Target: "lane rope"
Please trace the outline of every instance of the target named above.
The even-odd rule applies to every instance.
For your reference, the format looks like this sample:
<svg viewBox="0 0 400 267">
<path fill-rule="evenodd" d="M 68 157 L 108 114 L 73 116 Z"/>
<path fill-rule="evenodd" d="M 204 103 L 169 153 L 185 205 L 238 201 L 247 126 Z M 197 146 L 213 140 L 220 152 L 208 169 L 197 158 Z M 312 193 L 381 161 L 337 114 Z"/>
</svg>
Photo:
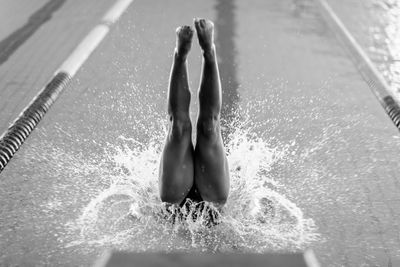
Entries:
<svg viewBox="0 0 400 267">
<path fill-rule="evenodd" d="M 118 0 L 106 13 L 102 18 L 100 23 L 93 28 L 89 33 L 79 44 L 66 60 L 62 63 L 58 70 L 54 73 L 53 77 L 47 84 L 33 99 L 9 127 L 0 137 L 0 174 L 11 159 L 44 116 L 59 96 L 68 85 L 71 80 L 90 55 L 94 51 L 109 32 L 111 27 L 120 17 L 123 13 L 134 0 Z"/>
<path fill-rule="evenodd" d="M 345 47 L 359 72 L 377 98 L 388 115 L 398 129 L 400 130 L 400 108 L 399 104 L 391 94 L 389 85 L 365 52 L 353 36 L 340 19 L 326 1 L 327 0 L 317 0 L 323 17 L 334 32 L 337 37 Z"/>
</svg>

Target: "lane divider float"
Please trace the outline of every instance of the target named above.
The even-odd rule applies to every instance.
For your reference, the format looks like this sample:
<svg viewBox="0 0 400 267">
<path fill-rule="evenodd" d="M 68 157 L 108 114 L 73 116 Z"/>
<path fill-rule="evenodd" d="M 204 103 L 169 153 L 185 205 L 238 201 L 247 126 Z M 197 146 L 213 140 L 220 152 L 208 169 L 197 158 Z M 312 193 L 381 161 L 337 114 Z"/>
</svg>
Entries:
<svg viewBox="0 0 400 267">
<path fill-rule="evenodd" d="M 358 70 L 389 116 L 397 128 L 400 130 L 400 108 L 399 104 L 395 99 L 390 92 L 390 87 L 386 81 L 356 40 L 333 10 L 325 0 L 317 0 L 323 17 L 328 24 L 332 29 L 337 37 L 342 41 L 342 43 L 348 51 Z"/>
<path fill-rule="evenodd" d="M 47 84 L 33 99 L 17 118 L 0 137 L 0 173 L 6 166 L 11 159 L 44 116 L 58 97 L 66 87 L 79 69 L 108 33 L 110 31 L 110 27 L 114 24 L 133 1 L 134 0 L 118 0 L 105 14 L 98 25 L 94 27 L 84 39 L 80 43 L 54 74 L 53 77 Z"/>
</svg>

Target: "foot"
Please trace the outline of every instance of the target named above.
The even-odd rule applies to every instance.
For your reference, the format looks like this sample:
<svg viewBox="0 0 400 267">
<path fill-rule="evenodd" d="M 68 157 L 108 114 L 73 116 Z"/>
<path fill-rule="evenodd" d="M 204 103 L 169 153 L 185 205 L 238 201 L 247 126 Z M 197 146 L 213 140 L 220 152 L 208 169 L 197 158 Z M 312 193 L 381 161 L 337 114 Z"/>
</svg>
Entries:
<svg viewBox="0 0 400 267">
<path fill-rule="evenodd" d="M 214 45 L 214 25 L 212 21 L 204 19 L 198 18 L 194 18 L 194 23 L 196 30 L 200 46 L 204 52 L 209 52 L 213 49 Z"/>
<path fill-rule="evenodd" d="M 188 26 L 184 25 L 186 26 L 181 26 L 176 29 L 177 38 L 176 41 L 176 51 L 177 55 L 183 59 L 186 59 L 187 55 L 189 52 L 191 48 L 193 33 L 194 32 L 191 26 Z"/>
</svg>

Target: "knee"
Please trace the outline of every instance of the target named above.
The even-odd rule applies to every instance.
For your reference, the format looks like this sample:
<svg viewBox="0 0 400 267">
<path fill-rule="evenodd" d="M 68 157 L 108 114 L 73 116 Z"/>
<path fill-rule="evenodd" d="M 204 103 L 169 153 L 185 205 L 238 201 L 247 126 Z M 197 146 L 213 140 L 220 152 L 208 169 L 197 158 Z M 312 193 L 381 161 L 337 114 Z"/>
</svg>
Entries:
<svg viewBox="0 0 400 267">
<path fill-rule="evenodd" d="M 176 140 L 180 140 L 186 136 L 190 136 L 191 134 L 192 127 L 191 124 L 190 119 L 180 119 L 171 117 L 171 126 L 170 135 L 172 139 Z"/>
<path fill-rule="evenodd" d="M 217 136 L 218 136 L 220 129 L 219 117 L 217 116 L 208 116 L 210 117 L 199 119 L 197 130 L 202 136 L 209 139 L 209 138 L 213 138 Z"/>
</svg>

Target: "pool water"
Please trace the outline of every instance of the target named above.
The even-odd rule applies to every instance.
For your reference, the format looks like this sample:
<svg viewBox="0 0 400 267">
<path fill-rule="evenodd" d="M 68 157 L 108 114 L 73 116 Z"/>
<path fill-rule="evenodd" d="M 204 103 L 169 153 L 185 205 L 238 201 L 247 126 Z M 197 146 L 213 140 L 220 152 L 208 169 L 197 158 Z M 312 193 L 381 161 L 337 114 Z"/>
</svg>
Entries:
<svg viewBox="0 0 400 267">
<path fill-rule="evenodd" d="M 109 186 L 93 198 L 85 208 L 78 220 L 70 225 L 75 230 L 79 230 L 80 237 L 66 246 L 71 246 L 91 243 L 99 246 L 116 245 L 120 248 L 137 251 L 158 250 L 173 251 L 177 250 L 228 252 L 237 251 L 262 252 L 272 250 L 294 251 L 305 248 L 310 242 L 319 238 L 313 219 L 306 218 L 300 208 L 285 196 L 286 188 L 267 173 L 275 166 L 290 158 L 294 144 L 288 144 L 282 147 L 269 147 L 269 142 L 258 137 L 255 133 L 250 133 L 248 125 L 233 132 L 227 147 L 230 165 L 231 189 L 229 200 L 221 212 L 214 209 L 218 215 L 218 224 L 211 228 L 209 224 L 210 220 L 208 211 L 194 217 L 189 215 L 179 221 L 174 215 L 175 211 L 169 216 L 161 202 L 158 195 L 158 169 L 160 156 L 163 140 L 152 140 L 148 143 L 141 143 L 133 139 L 120 137 L 124 142 L 123 147 L 117 147 L 109 157 L 114 160 L 105 163 L 104 170 L 113 170 L 111 175 L 100 171 L 98 177 L 102 177 Z M 197 212 L 194 205 L 187 208 L 182 208 L 184 213 Z M 116 164 L 111 169 L 109 164 Z"/>
<path fill-rule="evenodd" d="M 399 102 L 400 98 L 400 62 L 400 2 L 393 0 L 383 0 L 385 1 L 373 0 L 362 1 L 356 0 L 349 1 L 328 1 L 351 32 L 362 46 L 364 50 L 369 56 L 391 87 L 391 93 Z"/>
<path fill-rule="evenodd" d="M 321 17 L 313 1 L 236 1 L 210 0 L 195 4 L 177 0 L 175 5 L 153 1 L 136 0 L 70 85 L 0 176 L 0 236 L 1 262 L 5 265 L 33 265 L 88 266 L 107 249 L 121 249 L 133 251 L 240 252 L 288 252 L 312 247 L 323 266 L 395 266 L 400 257 L 398 196 L 400 192 L 397 170 L 400 166 L 400 139 L 397 130 L 382 109 Z M 224 91 L 223 134 L 231 172 L 231 190 L 228 202 L 217 218 L 218 225 L 209 228 L 207 213 L 197 217 L 187 216 L 179 221 L 175 210 L 167 211 L 158 198 L 157 174 L 161 150 L 166 133 L 166 91 L 174 41 L 174 28 L 183 23 L 190 23 L 197 16 L 212 18 L 216 25 L 216 39 Z M 196 97 L 201 61 L 198 45 L 194 45 L 189 60 L 190 85 L 192 92 L 191 119 L 195 121 L 198 103 Z"/>
</svg>

